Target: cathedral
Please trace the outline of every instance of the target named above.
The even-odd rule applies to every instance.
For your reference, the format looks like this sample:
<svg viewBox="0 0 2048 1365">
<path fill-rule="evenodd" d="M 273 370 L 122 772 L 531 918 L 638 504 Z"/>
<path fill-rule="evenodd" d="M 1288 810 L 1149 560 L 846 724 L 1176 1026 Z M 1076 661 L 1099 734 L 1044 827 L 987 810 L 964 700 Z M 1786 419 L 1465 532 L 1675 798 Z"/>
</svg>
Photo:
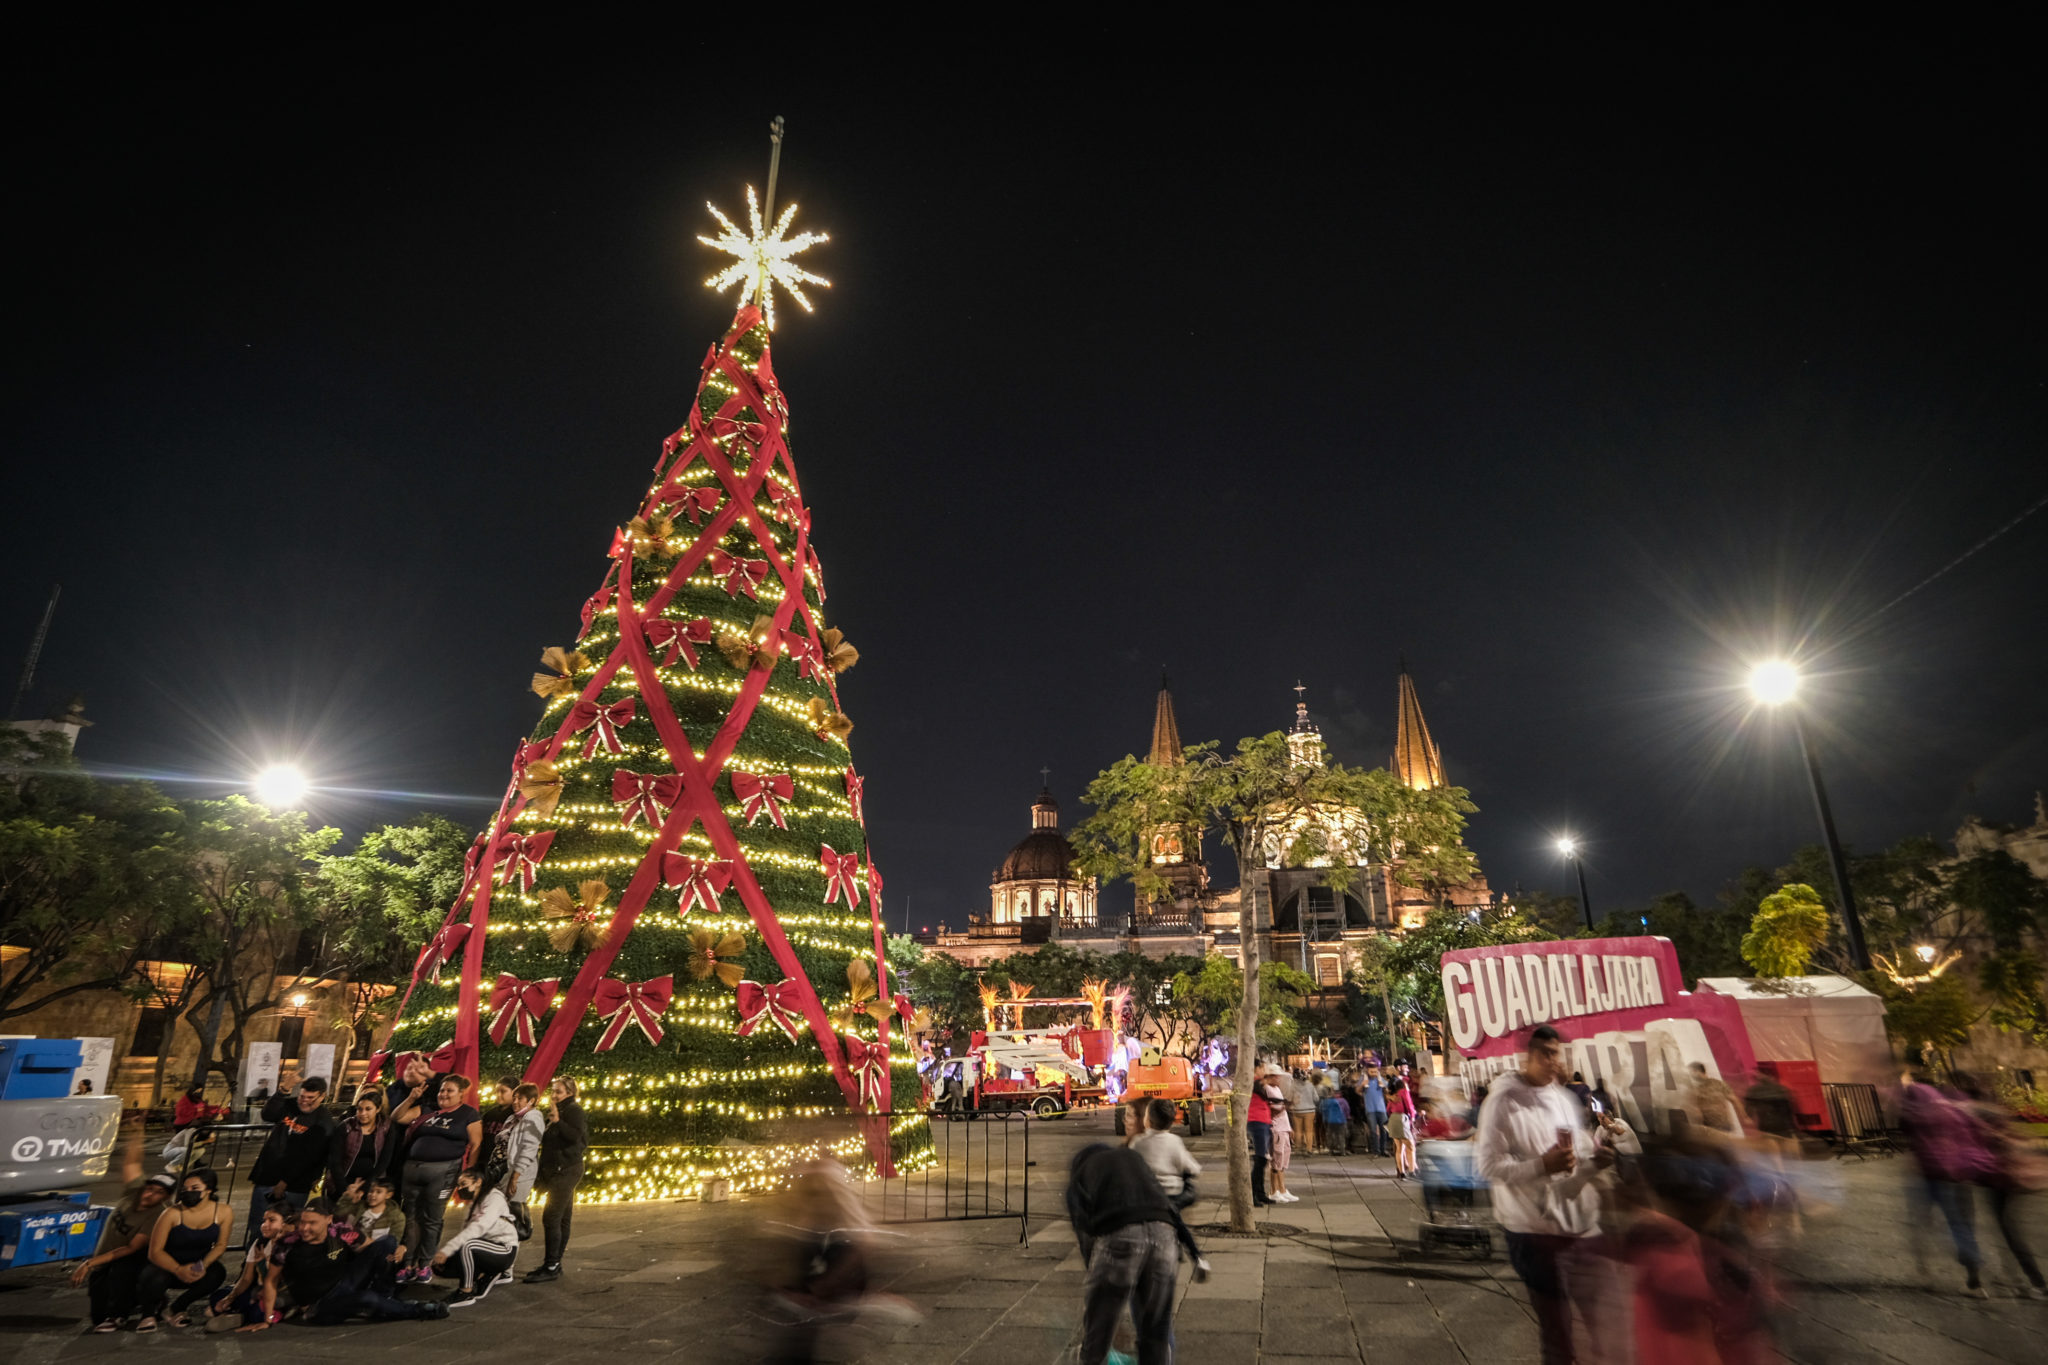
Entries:
<svg viewBox="0 0 2048 1365">
<path fill-rule="evenodd" d="M 1341 893 L 1329 884 L 1329 863 L 1285 866 L 1285 836 L 1268 847 L 1263 876 L 1242 878 L 1240 887 L 1218 890 L 1212 886 L 1198 831 L 1163 826 L 1148 838 L 1151 860 L 1169 882 L 1166 893 L 1140 902 L 1114 924 L 1098 913 L 1096 880 L 1073 871 L 1074 847 L 1059 830 L 1059 804 L 1045 788 L 1030 808 L 1030 829 L 991 876 L 988 913 L 971 916 L 962 930 L 943 924 L 917 937 L 928 947 L 974 967 L 1057 940 L 1074 949 L 1106 953 L 1135 950 L 1156 958 L 1177 954 L 1239 956 L 1241 898 L 1252 895 L 1260 958 L 1295 965 L 1325 987 L 1337 988 L 1352 968 L 1357 944 L 1378 933 L 1398 933 L 1419 924 L 1432 903 L 1426 891 L 1402 885 L 1387 864 L 1369 860 L 1351 865 L 1351 877 Z M 1422 790 L 1448 785 L 1440 752 L 1428 729 L 1414 682 L 1403 661 L 1397 684 L 1395 749 L 1389 767 L 1405 785 Z M 1171 689 L 1162 677 L 1146 761 L 1161 766 L 1184 761 Z M 1325 760 L 1322 737 L 1297 689 L 1294 719 L 1286 734 L 1291 761 L 1320 766 Z M 1485 907 L 1495 899 L 1482 874 L 1446 890 L 1446 902 L 1463 910 Z M 1334 812 L 1322 823 L 1337 832 L 1339 845 L 1346 812 Z"/>
</svg>

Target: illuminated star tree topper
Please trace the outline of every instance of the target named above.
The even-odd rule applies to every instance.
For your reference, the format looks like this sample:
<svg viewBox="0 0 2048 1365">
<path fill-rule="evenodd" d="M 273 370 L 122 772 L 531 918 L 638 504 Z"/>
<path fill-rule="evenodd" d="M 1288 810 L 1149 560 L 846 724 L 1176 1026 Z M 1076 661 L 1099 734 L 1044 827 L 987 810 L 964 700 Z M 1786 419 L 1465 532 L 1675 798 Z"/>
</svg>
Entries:
<svg viewBox="0 0 2048 1365">
<path fill-rule="evenodd" d="M 706 204 L 724 231 L 721 237 L 698 236 L 701 243 L 731 254 L 736 259 L 705 282 L 708 286 L 721 291 L 735 284 L 741 285 L 739 304 L 758 301 L 769 329 L 775 326 L 773 286 L 779 282 L 807 312 L 813 308 L 800 286 L 808 283 L 830 288 L 831 282 L 795 263 L 792 258 L 812 246 L 830 239 L 823 232 L 805 232 L 792 237 L 786 234 L 798 207 L 792 202 L 765 232 L 764 217 L 751 184 L 746 190 L 750 231 L 744 233 L 714 205 Z M 769 212 L 773 212 L 773 174 L 771 170 Z"/>
</svg>

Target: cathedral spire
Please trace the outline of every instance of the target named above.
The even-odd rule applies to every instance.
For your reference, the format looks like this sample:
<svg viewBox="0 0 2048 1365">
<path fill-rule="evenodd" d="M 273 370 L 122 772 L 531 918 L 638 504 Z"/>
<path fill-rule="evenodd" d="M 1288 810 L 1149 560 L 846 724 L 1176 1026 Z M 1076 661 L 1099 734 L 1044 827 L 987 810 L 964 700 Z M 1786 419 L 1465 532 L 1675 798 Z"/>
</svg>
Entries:
<svg viewBox="0 0 2048 1365">
<path fill-rule="evenodd" d="M 1446 785 L 1440 754 L 1424 719 L 1417 691 L 1403 656 L 1401 660 L 1398 688 L 1396 750 L 1390 766 L 1402 783 L 1414 790 L 1428 790 Z"/>
<path fill-rule="evenodd" d="M 1157 702 L 1151 747 L 1146 761 L 1157 766 L 1174 766 L 1183 762 L 1181 742 L 1167 676 L 1163 670 Z"/>
</svg>

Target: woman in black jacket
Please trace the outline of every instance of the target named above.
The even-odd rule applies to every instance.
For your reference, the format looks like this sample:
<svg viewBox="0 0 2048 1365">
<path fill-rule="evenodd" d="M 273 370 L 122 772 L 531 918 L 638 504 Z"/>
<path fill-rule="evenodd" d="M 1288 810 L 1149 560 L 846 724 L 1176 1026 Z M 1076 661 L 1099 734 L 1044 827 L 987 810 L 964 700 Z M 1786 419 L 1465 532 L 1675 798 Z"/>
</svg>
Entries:
<svg viewBox="0 0 2048 1365">
<path fill-rule="evenodd" d="M 542 1283 L 560 1279 L 562 1258 L 569 1238 L 575 1191 L 583 1175 L 583 1158 L 589 1144 L 587 1121 L 579 1102 L 577 1082 L 570 1076 L 557 1076 L 549 1087 L 556 1115 L 543 1131 L 535 1189 L 546 1198 L 543 1214 L 544 1263 L 524 1277 L 526 1283 Z"/>
<path fill-rule="evenodd" d="M 353 1115 L 336 1129 L 328 1150 L 326 1188 L 330 1199 L 339 1199 L 351 1193 L 350 1187 L 360 1181 L 365 1190 L 370 1179 L 390 1176 L 398 1144 L 398 1134 L 385 1112 L 385 1096 L 380 1088 L 364 1086 L 353 1106 Z M 355 1190 L 354 1197 L 360 1198 L 364 1190 Z"/>
</svg>

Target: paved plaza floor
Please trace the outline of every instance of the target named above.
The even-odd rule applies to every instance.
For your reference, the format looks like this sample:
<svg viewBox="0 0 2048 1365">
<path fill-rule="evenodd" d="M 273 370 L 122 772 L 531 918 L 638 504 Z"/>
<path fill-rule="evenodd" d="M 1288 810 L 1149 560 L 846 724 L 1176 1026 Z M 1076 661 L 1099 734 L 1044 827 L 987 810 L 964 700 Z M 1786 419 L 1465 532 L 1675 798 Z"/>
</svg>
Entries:
<svg viewBox="0 0 2048 1365">
<path fill-rule="evenodd" d="M 402 1350 L 410 1365 L 465 1361 L 526 1365 L 611 1358 L 625 1365 L 740 1365 L 766 1358 L 774 1336 L 755 1295 L 735 1269 L 736 1247 L 758 1231 L 763 1205 L 739 1199 L 726 1204 L 637 1204 L 579 1210 L 566 1277 L 553 1285 L 510 1285 L 441 1322 L 281 1328 L 259 1335 L 81 1335 L 86 1302 L 58 1270 L 28 1270 L 0 1277 L 0 1362 L 35 1365 L 140 1352 L 195 1361 L 323 1360 Z M 1536 1330 L 1523 1291 L 1501 1256 L 1474 1262 L 1419 1253 L 1420 1190 L 1380 1159 L 1297 1157 L 1289 1182 L 1302 1202 L 1263 1211 L 1257 1238 L 1220 1236 L 1221 1201 L 1208 1199 L 1190 1211 L 1215 1273 L 1198 1286 L 1183 1273 L 1176 1334 L 1181 1365 L 1310 1365 L 1322 1362 L 1507 1365 L 1537 1360 Z M 1788 1294 L 1779 1336 L 1786 1359 L 1799 1362 L 2023 1362 L 2048 1359 L 2048 1302 L 2018 1297 L 2020 1280 L 1987 1217 L 1981 1219 L 1992 1298 L 1966 1299 L 1944 1233 L 1908 1221 L 1904 1158 L 1816 1162 L 1816 1172 L 1839 1196 L 1806 1216 L 1804 1236 L 1779 1267 Z M 1059 1210 L 1068 1157 L 1084 1142 L 1110 1138 L 1106 1118 L 1094 1116 L 1037 1125 L 1028 1169 L 1014 1143 L 1008 1198 L 1020 1208 L 1027 1179 L 1033 1216 L 1025 1244 L 1016 1219 L 899 1225 L 887 1229 L 878 1286 L 907 1299 L 922 1315 L 913 1323 L 876 1315 L 834 1342 L 841 1358 L 912 1365 L 1056 1365 L 1073 1360 L 1083 1266 Z M 1222 1138 L 1213 1134 L 1190 1144 L 1221 1190 Z M 2036 1246 L 2048 1248 L 2048 1222 L 2039 1207 L 2028 1211 Z M 1916 1271 L 1916 1241 L 1931 1264 L 1927 1278 Z M 537 1241 L 522 1253 L 521 1271 L 538 1261 Z"/>
</svg>

